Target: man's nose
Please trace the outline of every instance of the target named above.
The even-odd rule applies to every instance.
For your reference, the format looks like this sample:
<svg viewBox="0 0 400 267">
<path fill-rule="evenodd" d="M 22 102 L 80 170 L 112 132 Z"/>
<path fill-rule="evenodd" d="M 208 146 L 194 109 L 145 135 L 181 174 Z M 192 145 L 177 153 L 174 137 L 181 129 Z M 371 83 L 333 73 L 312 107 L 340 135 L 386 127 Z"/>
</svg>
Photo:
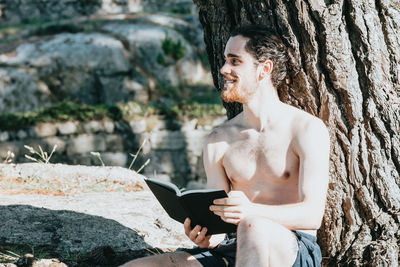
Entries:
<svg viewBox="0 0 400 267">
<path fill-rule="evenodd" d="M 224 75 L 225 74 L 230 73 L 230 69 L 229 65 L 225 62 L 223 66 L 221 67 L 220 72 L 220 73 Z"/>
</svg>

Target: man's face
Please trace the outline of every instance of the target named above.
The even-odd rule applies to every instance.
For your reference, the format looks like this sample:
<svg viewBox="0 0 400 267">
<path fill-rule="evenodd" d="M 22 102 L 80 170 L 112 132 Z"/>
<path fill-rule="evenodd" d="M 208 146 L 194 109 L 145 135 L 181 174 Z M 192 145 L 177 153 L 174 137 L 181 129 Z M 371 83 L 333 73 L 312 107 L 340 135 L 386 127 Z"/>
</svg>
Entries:
<svg viewBox="0 0 400 267">
<path fill-rule="evenodd" d="M 244 49 L 248 39 L 239 35 L 229 39 L 226 45 L 224 53 L 225 62 L 220 71 L 224 78 L 224 87 L 221 94 L 222 98 L 225 102 L 234 102 L 247 103 L 250 96 L 254 94 L 258 82 L 257 75 L 257 69 L 254 57 Z"/>
</svg>

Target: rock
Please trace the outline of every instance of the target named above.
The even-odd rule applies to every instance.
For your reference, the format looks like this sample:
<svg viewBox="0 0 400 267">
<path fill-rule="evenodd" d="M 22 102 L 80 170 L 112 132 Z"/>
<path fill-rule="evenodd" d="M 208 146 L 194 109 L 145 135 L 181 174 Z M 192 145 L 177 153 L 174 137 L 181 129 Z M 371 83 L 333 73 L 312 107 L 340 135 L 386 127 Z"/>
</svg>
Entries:
<svg viewBox="0 0 400 267">
<path fill-rule="evenodd" d="M 85 166 L 77 165 L 55 164 L 32 163 L 12 164 L 0 164 L 0 170 L 3 177 L 19 177 L 23 178 L 34 177 L 41 177 L 41 179 L 51 180 L 53 178 L 60 180 L 69 180 L 73 178 L 79 177 L 79 179 L 83 181 L 88 180 L 101 180 L 106 179 L 112 181 L 121 181 L 125 182 L 136 183 L 143 187 L 146 186 L 143 180 L 144 176 L 138 174 L 134 171 L 119 167 L 107 167 Z"/>
<path fill-rule="evenodd" d="M 130 17 L 125 23 L 117 22 L 101 24 L 89 32 L 81 31 L 83 27 L 78 24 L 59 24 L 58 34 L 52 34 L 50 24 L 44 24 L 43 29 L 50 27 L 46 36 L 37 36 L 32 40 L 15 43 L 15 49 L 9 49 L 8 53 L 0 53 L 0 111 L 25 111 L 48 107 L 63 100 L 74 100 L 91 105 L 100 103 L 115 104 L 121 101 L 135 101 L 147 103 L 158 88 L 165 87 L 204 84 L 212 85 L 211 73 L 203 67 L 200 56 L 205 54 L 202 29 L 197 17 L 193 15 L 142 14 Z M 73 16 L 82 12 L 88 4 L 81 3 L 81 10 L 75 10 L 77 0 L 60 0 L 51 5 L 39 1 L 36 5 L 26 0 L 16 0 L 16 5 L 5 4 L 4 10 L 8 12 L 12 9 L 28 18 L 28 10 L 32 10 L 33 18 L 38 10 L 44 17 L 49 8 L 56 10 L 62 9 L 62 13 L 67 10 Z M 130 0 L 99 0 L 96 11 L 102 14 L 121 9 L 125 12 L 136 5 L 155 5 L 155 1 L 142 2 Z M 171 2 L 177 5 L 194 5 L 189 1 L 169 0 L 161 6 L 171 8 L 167 3 Z M 107 11 L 102 10 L 106 7 L 112 8 Z M 53 11 L 52 17 L 58 17 Z M 164 46 L 166 40 L 169 45 Z M 0 0 L 0 4 L 6 0 Z"/>
<path fill-rule="evenodd" d="M 52 137 L 48 137 L 43 139 L 43 141 L 47 144 L 46 147 L 51 148 L 48 152 L 49 156 L 50 154 L 54 147 L 55 148 L 55 152 L 61 152 L 65 151 L 66 147 L 66 141 L 65 137 L 61 137 L 53 136 Z M 55 147 L 56 145 L 56 149 Z"/>
<path fill-rule="evenodd" d="M 103 130 L 101 122 L 92 120 L 88 122 L 83 125 L 83 129 L 84 129 L 86 133 L 95 133 L 99 132 Z"/>
<path fill-rule="evenodd" d="M 20 141 L 9 141 L 7 142 L 1 142 L 0 145 L 0 159 L 6 159 L 7 157 L 8 151 L 12 152 L 15 156 L 15 158 L 18 158 L 20 156 L 21 152 L 22 142 Z"/>
<path fill-rule="evenodd" d="M 104 26 L 103 29 L 118 36 L 126 38 L 128 40 L 131 53 L 136 64 L 140 65 L 141 69 L 157 78 L 159 84 L 172 86 L 176 86 L 182 83 L 194 84 L 200 82 L 206 73 L 192 46 L 188 42 L 180 33 L 172 29 L 164 27 L 147 25 L 128 24 L 122 24 L 112 23 Z M 177 60 L 170 57 L 162 47 L 163 41 L 169 39 L 172 43 L 181 43 L 181 49 L 184 50 L 183 57 Z"/>
<path fill-rule="evenodd" d="M 113 133 L 115 128 L 115 125 L 113 121 L 109 120 L 103 120 L 102 123 L 103 128 L 106 133 Z"/>
<path fill-rule="evenodd" d="M 68 140 L 67 145 L 67 155 L 71 156 L 75 154 L 80 154 L 94 152 L 100 152 L 105 151 L 106 147 L 105 138 L 101 135 L 83 134 L 76 137 L 73 137 Z"/>
<path fill-rule="evenodd" d="M 214 120 L 212 124 L 213 128 L 214 127 L 218 126 L 227 121 L 227 117 L 226 116 L 222 116 L 220 117 L 219 117 L 215 119 Z"/>
<path fill-rule="evenodd" d="M 202 156 L 201 155 L 206 138 L 209 134 L 212 131 L 208 130 L 202 130 L 198 129 L 198 130 L 189 131 L 185 131 L 184 133 L 185 147 L 187 151 L 191 151 L 194 155 L 198 156 Z"/>
<path fill-rule="evenodd" d="M 132 131 L 132 133 L 142 133 L 146 131 L 147 127 L 147 125 L 146 120 L 142 119 L 144 120 L 134 121 L 129 121 L 129 126 L 131 127 Z"/>
<path fill-rule="evenodd" d="M 171 16 L 164 14 L 149 14 L 151 15 L 141 16 L 134 20 L 134 22 L 139 24 L 146 25 L 151 24 L 174 29 L 184 36 L 185 39 L 189 42 L 199 51 L 206 51 L 203 35 L 202 25 L 201 25 L 197 16 L 190 15 L 186 15 L 181 17 Z"/>
<path fill-rule="evenodd" d="M 51 92 L 59 100 L 78 98 L 81 102 L 91 104 L 100 103 L 114 103 L 115 101 L 126 100 L 131 94 L 131 89 L 125 87 L 127 77 L 125 77 L 131 70 L 131 66 L 129 62 L 129 56 L 126 52 L 123 45 L 119 40 L 107 35 L 96 33 L 83 33 L 71 34 L 68 33 L 64 34 L 59 34 L 48 40 L 43 40 L 36 43 L 23 44 L 17 47 L 15 54 L 11 57 L 4 55 L 0 55 L 0 63 L 6 64 L 18 68 L 25 66 L 29 66 L 37 71 L 37 79 L 45 81 L 47 87 L 55 89 Z M 34 82 L 36 78 L 31 78 L 31 91 L 38 90 Z M 113 91 L 112 97 L 107 93 L 112 83 Z M 10 76 L 8 70 L 2 76 Z M 17 83 L 14 87 L 21 87 Z M 18 70 L 20 74 L 23 71 Z M 107 80 L 106 84 L 103 83 Z"/>
<path fill-rule="evenodd" d="M 0 142 L 4 142 L 8 140 L 9 138 L 9 133 L 7 132 L 0 132 Z"/>
<path fill-rule="evenodd" d="M 42 122 L 37 124 L 33 127 L 33 130 L 36 136 L 39 137 L 43 138 L 44 137 L 55 136 L 57 133 L 57 128 L 55 124 L 51 123 L 46 123 Z"/>
<path fill-rule="evenodd" d="M 78 124 L 80 123 L 73 121 L 68 121 L 66 122 L 60 122 L 56 124 L 56 127 L 59 134 L 63 135 L 67 135 L 74 134 L 76 131 L 77 133 Z"/>
<path fill-rule="evenodd" d="M 33 267 L 68 267 L 68 265 L 64 263 L 57 259 L 41 259 L 33 261 L 32 266 Z"/>
<path fill-rule="evenodd" d="M 93 14 L 100 8 L 99 1 L 87 1 L 83 2 L 79 0 L 60 0 L 55 3 L 51 1 L 40 1 L 18 0 L 9 1 L 7 0 L 0 0 L 0 4 L 3 10 L 2 23 L 7 25 L 40 19 L 48 20 L 55 19 L 55 20 Z"/>
<path fill-rule="evenodd" d="M 46 86 L 40 86 L 43 85 L 35 70 L 10 67 L 0 67 L 0 113 L 16 112 L 17 111 L 22 112 L 42 108 L 51 105 L 52 102 L 51 97 L 51 93 Z M 4 61 L 1 58 L 8 57 L 8 56 L 3 54 L 0 57 L 0 62 Z"/>
<path fill-rule="evenodd" d="M 150 134 L 149 132 L 145 132 L 140 134 L 135 134 L 133 140 L 130 140 L 130 144 L 129 146 L 130 148 L 138 150 L 141 145 L 142 147 L 142 153 L 146 155 L 147 155 L 152 152 L 151 151 L 152 147 L 150 142 L 149 141 Z M 142 145 L 143 143 L 143 147 Z"/>
<path fill-rule="evenodd" d="M 182 131 L 191 131 L 195 129 L 198 121 L 198 119 L 191 119 L 193 120 L 185 121 L 183 124 L 181 128 Z"/>
<path fill-rule="evenodd" d="M 167 131 L 164 130 L 160 131 L 154 131 L 150 132 L 149 139 L 152 149 L 167 150 L 177 150 L 185 148 L 186 145 L 184 135 L 181 131 Z"/>
<path fill-rule="evenodd" d="M 2 25 L 7 25 L 21 23 L 28 21 L 45 20 L 53 20 L 70 19 L 78 17 L 89 16 L 134 13 L 143 11 L 150 12 L 154 12 L 167 11 L 179 13 L 194 13 L 196 9 L 192 1 L 188 0 L 172 0 L 164 1 L 144 0 L 140 1 L 136 0 L 71 0 L 45 1 L 15 0 L 11 1 L 5 0 L 0 0 L 0 14 L 2 21 Z"/>
<path fill-rule="evenodd" d="M 106 151 L 113 152 L 124 151 L 125 149 L 124 144 L 124 140 L 122 136 L 113 134 L 114 135 L 106 135 L 105 137 L 106 147 Z"/>
<path fill-rule="evenodd" d="M 122 261 L 121 257 L 128 255 L 132 258 L 139 255 L 144 255 L 147 249 L 156 248 L 167 250 L 175 249 L 179 247 L 191 247 L 192 243 L 184 234 L 182 224 L 176 222 L 169 217 L 149 190 L 130 193 L 113 192 L 109 193 L 92 193 L 55 197 L 44 195 L 8 195 L 0 194 L 0 202 L 5 205 L 0 206 L 0 212 L 4 220 L 0 220 L 0 239 L 2 243 L 9 243 L 17 245 L 29 244 L 35 247 L 44 246 L 48 250 L 59 255 L 84 253 L 91 257 L 110 253 L 116 255 L 109 266 L 113 266 Z"/>
<path fill-rule="evenodd" d="M 24 145 L 26 145 L 33 148 L 35 150 L 40 153 L 40 149 L 39 146 L 41 147 L 43 151 L 48 153 L 49 155 L 52 150 L 54 145 L 52 142 L 48 143 L 44 140 L 48 138 L 40 138 L 36 139 L 31 138 L 33 139 L 27 139 L 23 140 L 22 144 L 20 147 L 21 154 L 24 154 L 32 156 L 36 158 L 38 158 L 38 156 L 31 153 Z M 50 138 L 52 137 L 47 137 Z"/>
<path fill-rule="evenodd" d="M 28 135 L 26 131 L 22 130 L 18 130 L 16 134 L 17 138 L 20 139 L 25 139 Z"/>
<path fill-rule="evenodd" d="M 166 120 L 157 118 L 152 117 L 154 118 L 146 119 L 148 126 L 147 128 L 149 129 L 149 127 L 151 131 L 157 131 L 166 130 L 168 128 L 168 124 Z"/>
<path fill-rule="evenodd" d="M 171 178 L 176 178 L 181 175 L 185 176 L 185 178 L 189 175 L 190 171 L 188 163 L 188 159 L 185 153 L 180 150 L 173 151 L 163 150 L 152 150 L 152 152 L 149 156 L 151 163 L 146 167 L 144 171 L 146 174 L 155 172 L 161 174 L 169 174 L 175 176 Z"/>
<path fill-rule="evenodd" d="M 119 166 L 123 167 L 127 166 L 127 154 L 122 152 L 104 152 L 106 153 L 101 153 L 101 156 L 106 166 Z"/>
</svg>

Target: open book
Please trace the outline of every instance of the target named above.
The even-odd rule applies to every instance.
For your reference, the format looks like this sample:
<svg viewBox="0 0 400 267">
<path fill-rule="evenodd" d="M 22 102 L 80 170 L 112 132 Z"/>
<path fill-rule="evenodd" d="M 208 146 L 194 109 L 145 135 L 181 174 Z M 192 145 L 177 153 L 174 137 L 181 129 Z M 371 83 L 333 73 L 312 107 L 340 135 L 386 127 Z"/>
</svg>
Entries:
<svg viewBox="0 0 400 267">
<path fill-rule="evenodd" d="M 188 216 L 191 220 L 191 227 L 194 228 L 197 224 L 208 229 L 206 235 L 224 233 L 236 232 L 236 225 L 224 222 L 221 218 L 209 210 L 209 206 L 213 204 L 213 199 L 224 198 L 228 196 L 224 190 L 214 189 L 189 190 L 187 191 L 181 192 L 176 185 L 171 183 L 152 179 L 145 179 L 145 181 L 153 193 L 170 217 L 182 223 Z"/>
</svg>

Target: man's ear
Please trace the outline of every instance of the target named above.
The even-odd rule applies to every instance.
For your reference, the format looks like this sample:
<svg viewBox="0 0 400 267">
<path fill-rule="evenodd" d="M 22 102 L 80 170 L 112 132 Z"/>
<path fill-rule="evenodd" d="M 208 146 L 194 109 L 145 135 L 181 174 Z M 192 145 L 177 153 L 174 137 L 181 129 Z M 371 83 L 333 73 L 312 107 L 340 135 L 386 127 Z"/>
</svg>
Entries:
<svg viewBox="0 0 400 267">
<path fill-rule="evenodd" d="M 268 76 L 270 76 L 273 68 L 273 62 L 269 59 L 264 62 L 260 64 L 261 70 L 259 75 L 259 79 L 261 80 Z"/>
</svg>

